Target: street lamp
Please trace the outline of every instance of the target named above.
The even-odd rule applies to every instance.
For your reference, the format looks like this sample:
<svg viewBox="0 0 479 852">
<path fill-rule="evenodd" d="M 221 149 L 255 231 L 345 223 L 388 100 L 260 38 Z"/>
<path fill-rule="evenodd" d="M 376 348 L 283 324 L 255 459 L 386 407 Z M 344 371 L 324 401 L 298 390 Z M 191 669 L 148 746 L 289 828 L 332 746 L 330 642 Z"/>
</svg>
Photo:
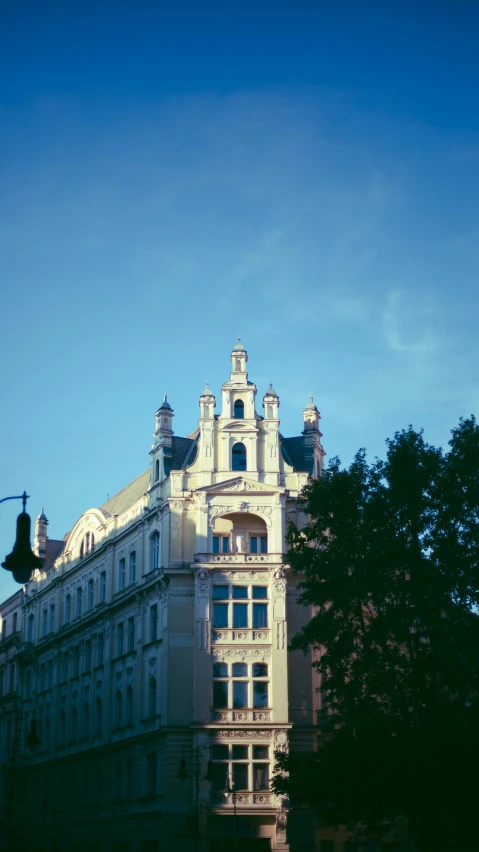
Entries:
<svg viewBox="0 0 479 852">
<path fill-rule="evenodd" d="M 195 785 L 194 826 L 194 830 L 195 852 L 199 852 L 200 844 L 199 821 L 199 787 L 201 768 L 201 762 L 204 752 L 209 746 L 207 740 L 206 742 L 193 748 L 193 769 Z M 187 772 L 185 758 L 181 757 L 180 769 L 176 777 L 181 780 L 186 780 L 189 776 Z M 211 767 L 209 762 L 207 774 L 204 780 L 212 781 Z"/>
<path fill-rule="evenodd" d="M 234 775 L 227 772 L 226 775 L 226 780 L 225 793 L 228 795 L 232 795 L 233 809 L 233 852 L 236 852 L 236 789 L 235 784 Z"/>
<path fill-rule="evenodd" d="M 23 585 L 29 581 L 34 570 L 39 569 L 42 565 L 42 560 L 34 554 L 31 548 L 30 537 L 30 531 L 31 521 L 30 516 L 25 512 L 28 496 L 24 490 L 23 495 L 8 497 L 1 499 L 0 503 L 13 499 L 21 499 L 23 502 L 23 511 L 17 516 L 17 534 L 15 543 L 12 552 L 7 556 L 2 564 L 2 567 L 12 572 L 14 579 L 19 583 Z"/>
</svg>

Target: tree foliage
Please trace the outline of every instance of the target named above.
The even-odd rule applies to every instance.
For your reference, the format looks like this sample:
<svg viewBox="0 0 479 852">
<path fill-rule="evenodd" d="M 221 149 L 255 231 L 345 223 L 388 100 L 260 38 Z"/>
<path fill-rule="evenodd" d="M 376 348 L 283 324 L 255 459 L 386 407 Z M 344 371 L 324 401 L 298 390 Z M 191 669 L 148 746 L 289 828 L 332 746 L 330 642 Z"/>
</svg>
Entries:
<svg viewBox="0 0 479 852">
<path fill-rule="evenodd" d="M 274 789 L 315 806 L 326 825 L 351 824 L 379 833 L 398 816 L 406 817 L 421 849 L 477 849 L 475 778 L 479 755 L 479 600 L 479 428 L 473 416 L 454 428 L 447 453 L 424 442 L 423 434 L 408 428 L 387 441 L 387 459 L 369 462 L 361 449 L 348 469 L 342 470 L 338 458 L 332 460 L 323 477 L 308 484 L 302 495 L 302 506 L 309 520 L 304 528 L 289 527 L 287 561 L 301 579 L 302 603 L 314 606 L 314 616 L 292 642 L 292 649 L 320 652 L 315 665 L 321 674 L 321 694 L 328 697 L 319 715 L 319 749 L 312 755 L 281 757 Z"/>
</svg>

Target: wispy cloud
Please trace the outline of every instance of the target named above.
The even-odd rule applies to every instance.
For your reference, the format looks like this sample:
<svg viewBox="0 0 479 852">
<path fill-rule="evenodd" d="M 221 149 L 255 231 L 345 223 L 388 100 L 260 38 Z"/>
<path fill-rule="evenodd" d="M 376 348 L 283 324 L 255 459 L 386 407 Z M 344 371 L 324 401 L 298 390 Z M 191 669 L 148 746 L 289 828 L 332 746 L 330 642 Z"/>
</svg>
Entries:
<svg viewBox="0 0 479 852">
<path fill-rule="evenodd" d="M 426 321 L 426 317 L 434 312 L 434 307 L 420 304 L 424 298 L 424 294 L 415 297 L 411 294 L 407 296 L 404 290 L 394 289 L 387 294 L 386 305 L 382 314 L 382 324 L 384 336 L 388 347 L 396 352 L 409 353 L 431 353 L 436 352 L 441 348 L 442 343 L 439 337 L 432 329 L 430 323 Z"/>
</svg>

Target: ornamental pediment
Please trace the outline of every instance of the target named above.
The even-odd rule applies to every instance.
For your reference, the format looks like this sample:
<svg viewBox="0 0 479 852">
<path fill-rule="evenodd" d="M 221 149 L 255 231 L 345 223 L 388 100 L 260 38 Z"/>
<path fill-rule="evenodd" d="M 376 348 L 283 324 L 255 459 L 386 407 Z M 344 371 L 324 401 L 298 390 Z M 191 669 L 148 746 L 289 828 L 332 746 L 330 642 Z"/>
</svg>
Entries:
<svg viewBox="0 0 479 852">
<path fill-rule="evenodd" d="M 257 432 L 258 430 L 256 426 L 251 424 L 240 422 L 237 420 L 233 420 L 232 422 L 226 423 L 221 427 L 222 431 L 229 431 L 240 432 L 238 431 L 247 432 Z"/>
<path fill-rule="evenodd" d="M 196 490 L 199 492 L 205 492 L 210 495 L 242 492 L 267 494 L 284 493 L 284 488 L 271 485 L 265 485 L 256 481 L 243 477 L 236 477 L 233 479 L 202 487 Z"/>
</svg>

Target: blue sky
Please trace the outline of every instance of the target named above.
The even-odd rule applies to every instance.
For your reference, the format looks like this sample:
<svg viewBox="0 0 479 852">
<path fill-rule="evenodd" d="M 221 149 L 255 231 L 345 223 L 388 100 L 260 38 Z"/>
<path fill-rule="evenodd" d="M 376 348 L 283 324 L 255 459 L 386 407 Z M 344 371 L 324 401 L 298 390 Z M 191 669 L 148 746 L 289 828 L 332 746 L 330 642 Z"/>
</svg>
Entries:
<svg viewBox="0 0 479 852">
<path fill-rule="evenodd" d="M 249 352 L 250 378 L 258 384 L 259 403 L 270 378 L 280 396 L 283 434 L 299 434 L 310 389 L 321 411 L 325 450 L 348 463 L 361 445 L 373 456 L 384 454 L 384 439 L 409 423 L 425 429 L 427 440 L 444 446 L 458 418 L 477 411 L 479 399 L 477 363 L 479 220 L 478 4 L 472 0 L 421 2 L 263 2 L 221 3 L 17 2 L 4 9 L 0 39 L 0 231 L 2 408 L 0 452 L 2 497 L 27 490 L 32 518 L 45 506 L 51 538 L 61 538 L 85 509 L 99 504 L 148 467 L 155 410 L 166 390 L 174 408 L 176 434 L 188 434 L 197 424 L 199 395 L 207 377 L 219 400 L 220 384 L 228 378 L 230 351 L 239 332 Z M 0 506 L 0 556 L 11 550 L 19 503 Z M 0 581 L 1 598 L 18 588 L 6 574 Z"/>
</svg>

